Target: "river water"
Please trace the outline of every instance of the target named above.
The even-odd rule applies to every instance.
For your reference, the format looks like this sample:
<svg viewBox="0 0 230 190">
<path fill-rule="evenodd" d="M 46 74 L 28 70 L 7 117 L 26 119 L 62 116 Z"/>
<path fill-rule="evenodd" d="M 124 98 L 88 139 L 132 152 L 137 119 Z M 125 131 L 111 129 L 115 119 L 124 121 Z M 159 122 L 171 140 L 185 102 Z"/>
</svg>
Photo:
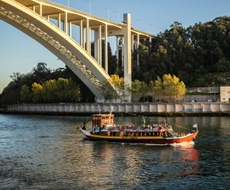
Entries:
<svg viewBox="0 0 230 190">
<path fill-rule="evenodd" d="M 115 143 L 93 142 L 85 140 L 82 134 L 75 128 L 83 122 L 91 118 L 89 117 L 32 116 L 20 115 L 0 115 L 0 190 L 10 189 L 23 190 L 60 190 L 91 189 L 95 190 L 104 189 L 171 189 L 230 189 L 230 117 L 170 117 L 166 120 L 174 126 L 174 130 L 182 132 L 186 132 L 194 123 L 198 124 L 200 132 L 194 143 L 176 146 L 157 146 Z M 125 124 L 130 123 L 141 124 L 142 121 L 141 117 L 117 117 L 114 121 L 119 124 Z M 146 117 L 147 123 L 157 123 L 162 122 L 162 117 Z"/>
</svg>

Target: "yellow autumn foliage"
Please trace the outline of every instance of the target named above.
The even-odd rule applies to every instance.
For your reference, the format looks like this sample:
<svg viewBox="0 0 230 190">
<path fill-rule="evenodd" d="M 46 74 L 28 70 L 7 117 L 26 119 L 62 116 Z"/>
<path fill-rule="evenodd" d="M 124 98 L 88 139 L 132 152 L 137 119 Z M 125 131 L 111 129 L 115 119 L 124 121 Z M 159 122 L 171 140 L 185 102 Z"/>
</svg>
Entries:
<svg viewBox="0 0 230 190">
<path fill-rule="evenodd" d="M 160 99 L 168 100 L 172 100 L 177 101 L 183 99 L 183 97 L 186 91 L 186 87 L 183 81 L 180 81 L 179 78 L 174 75 L 172 76 L 169 74 L 165 74 L 162 79 L 159 77 L 157 77 L 157 79 L 154 83 L 153 87 L 154 95 Z"/>
</svg>

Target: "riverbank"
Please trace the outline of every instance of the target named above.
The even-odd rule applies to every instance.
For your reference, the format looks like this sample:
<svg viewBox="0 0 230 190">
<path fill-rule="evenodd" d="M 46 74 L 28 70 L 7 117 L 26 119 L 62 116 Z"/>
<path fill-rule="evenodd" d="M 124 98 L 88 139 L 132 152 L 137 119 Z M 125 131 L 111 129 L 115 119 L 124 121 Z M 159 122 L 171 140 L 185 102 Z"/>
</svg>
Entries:
<svg viewBox="0 0 230 190">
<path fill-rule="evenodd" d="M 6 110 L 0 110 L 0 113 L 15 114 L 22 114 L 45 115 L 80 116 L 89 116 L 95 113 L 107 113 L 112 111 L 114 115 L 121 116 L 140 116 L 144 115 L 149 116 L 230 116 L 230 103 L 212 102 L 213 103 L 205 102 L 198 102 L 194 103 L 141 103 L 137 103 L 129 104 L 131 103 L 121 104 L 97 104 L 93 103 L 91 104 L 87 103 L 83 104 L 30 104 L 20 104 L 16 105 L 8 106 Z"/>
<path fill-rule="evenodd" d="M 230 116 L 230 112 L 207 112 L 203 113 L 193 112 L 190 113 L 174 112 L 169 113 L 165 112 L 159 112 L 161 113 L 153 112 L 142 112 L 136 113 L 128 112 L 130 113 L 122 112 L 112 112 L 115 116 L 122 117 L 124 116 L 129 117 L 149 116 L 153 116 L 170 117 L 183 117 L 204 116 L 217 116 L 228 117 Z M 0 110 L 0 114 L 8 114 L 27 115 L 40 115 L 59 116 L 92 116 L 92 114 L 97 114 L 98 112 L 93 113 L 91 112 L 67 112 L 69 113 L 63 112 L 34 112 L 10 111 L 5 110 L 5 111 Z M 109 113 L 107 112 L 100 112 L 103 113 Z"/>
</svg>

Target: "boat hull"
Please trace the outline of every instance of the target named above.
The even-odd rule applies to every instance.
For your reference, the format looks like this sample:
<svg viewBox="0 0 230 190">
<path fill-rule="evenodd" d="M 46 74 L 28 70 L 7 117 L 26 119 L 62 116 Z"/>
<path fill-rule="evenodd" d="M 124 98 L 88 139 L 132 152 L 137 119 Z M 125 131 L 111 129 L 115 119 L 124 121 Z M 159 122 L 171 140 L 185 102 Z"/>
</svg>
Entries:
<svg viewBox="0 0 230 190">
<path fill-rule="evenodd" d="M 82 133 L 86 136 L 87 139 L 94 141 L 104 141 L 113 142 L 132 143 L 136 143 L 155 144 L 166 144 L 164 145 L 171 144 L 180 143 L 189 142 L 193 141 L 196 137 L 198 133 L 198 131 L 194 133 L 191 133 L 187 135 L 180 137 L 170 137 L 152 136 L 141 137 L 133 136 L 105 136 L 93 134 L 91 134 L 87 131 L 81 129 Z"/>
</svg>

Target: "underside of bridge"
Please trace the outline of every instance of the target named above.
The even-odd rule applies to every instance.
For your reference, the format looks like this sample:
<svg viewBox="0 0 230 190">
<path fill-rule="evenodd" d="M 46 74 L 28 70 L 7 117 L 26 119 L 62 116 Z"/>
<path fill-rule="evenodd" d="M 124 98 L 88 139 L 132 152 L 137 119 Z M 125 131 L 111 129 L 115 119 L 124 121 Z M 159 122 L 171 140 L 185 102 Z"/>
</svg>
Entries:
<svg viewBox="0 0 230 190">
<path fill-rule="evenodd" d="M 103 82 L 110 79 L 108 72 L 108 43 L 107 39 L 109 35 L 119 37 L 123 39 L 123 51 L 124 77 L 126 82 L 131 86 L 131 63 L 132 39 L 132 34 L 137 33 L 137 45 L 139 42 L 140 37 L 151 38 L 152 36 L 137 30 L 131 29 L 131 18 L 130 14 L 125 14 L 124 20 L 124 24 L 118 24 L 93 16 L 56 4 L 42 0 L 0 0 L 0 19 L 8 23 L 29 36 L 44 46 L 66 64 L 85 84 L 92 92 L 95 96 L 97 102 L 104 102 L 104 97 L 101 89 Z M 72 37 L 72 24 L 79 25 L 80 44 L 77 43 Z M 93 58 L 91 55 L 91 30 L 94 30 L 94 50 L 95 54 Z M 102 58 L 102 37 L 105 41 L 105 48 L 104 57 Z M 58 20 L 58 26 L 56 26 L 50 22 L 50 18 Z M 110 85 L 108 90 L 115 91 L 112 85 Z M 102 67 L 102 59 L 105 61 L 105 68 Z M 126 101 L 132 101 L 129 97 Z M 61 27 L 61 23 L 63 23 L 63 30 Z"/>
</svg>

